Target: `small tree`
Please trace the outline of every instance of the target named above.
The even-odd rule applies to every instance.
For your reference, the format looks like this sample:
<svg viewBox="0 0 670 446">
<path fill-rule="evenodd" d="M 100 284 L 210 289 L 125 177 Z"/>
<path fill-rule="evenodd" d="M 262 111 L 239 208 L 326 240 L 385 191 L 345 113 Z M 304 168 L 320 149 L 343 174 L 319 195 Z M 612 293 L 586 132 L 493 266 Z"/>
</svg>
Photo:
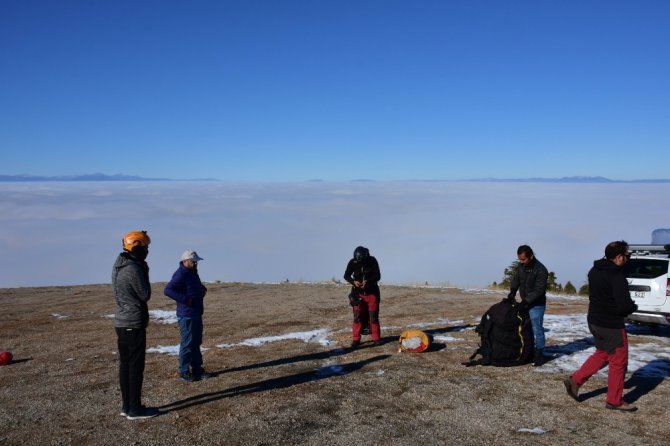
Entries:
<svg viewBox="0 0 670 446">
<path fill-rule="evenodd" d="M 502 282 L 498 285 L 502 288 L 508 288 L 511 286 L 511 282 L 513 278 L 516 273 L 519 263 L 518 261 L 513 261 L 509 266 L 505 268 L 504 272 L 504 276 Z"/>
<path fill-rule="evenodd" d="M 588 283 L 584 283 L 580 288 L 578 294 L 584 296 L 588 296 L 589 294 L 589 288 Z"/>
<path fill-rule="evenodd" d="M 557 284 L 557 279 L 555 274 L 553 271 L 548 273 L 547 286 L 547 290 L 553 292 L 559 292 L 562 290 L 562 286 L 558 283 Z"/>
<path fill-rule="evenodd" d="M 565 293 L 569 295 L 573 295 L 576 294 L 577 291 L 574 285 L 569 281 L 565 284 L 564 291 Z"/>
</svg>

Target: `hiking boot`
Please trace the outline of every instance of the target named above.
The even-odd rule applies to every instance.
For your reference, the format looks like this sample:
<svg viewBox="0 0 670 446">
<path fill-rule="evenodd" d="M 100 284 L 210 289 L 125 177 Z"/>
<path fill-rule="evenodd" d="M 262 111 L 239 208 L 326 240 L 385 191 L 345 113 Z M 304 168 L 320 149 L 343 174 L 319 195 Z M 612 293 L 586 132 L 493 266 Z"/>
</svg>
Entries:
<svg viewBox="0 0 670 446">
<path fill-rule="evenodd" d="M 192 382 L 194 381 L 194 377 L 189 373 L 188 372 L 186 373 L 180 373 L 178 379 L 179 381 L 188 382 Z"/>
<path fill-rule="evenodd" d="M 617 406 L 609 403 L 606 403 L 606 407 L 607 409 L 623 411 L 629 412 L 633 412 L 637 410 L 637 407 L 633 405 L 629 404 L 625 402 L 622 402 L 622 404 Z"/>
<path fill-rule="evenodd" d="M 569 396 L 579 402 L 578 396 L 579 388 L 579 387 L 570 376 L 570 377 L 564 379 L 563 382 L 567 392 Z"/>
<path fill-rule="evenodd" d="M 159 413 L 158 409 L 154 408 L 148 408 L 144 406 L 140 406 L 139 408 L 132 410 L 132 409 L 128 412 L 127 417 L 128 420 L 132 420 L 145 419 L 152 418 L 158 415 Z"/>
<path fill-rule="evenodd" d="M 534 353 L 533 365 L 534 367 L 538 367 L 543 365 L 545 361 L 544 354 L 544 349 L 536 349 Z"/>
<path fill-rule="evenodd" d="M 356 340 L 353 340 L 350 346 L 351 349 L 354 349 L 360 346 L 361 342 Z"/>
</svg>

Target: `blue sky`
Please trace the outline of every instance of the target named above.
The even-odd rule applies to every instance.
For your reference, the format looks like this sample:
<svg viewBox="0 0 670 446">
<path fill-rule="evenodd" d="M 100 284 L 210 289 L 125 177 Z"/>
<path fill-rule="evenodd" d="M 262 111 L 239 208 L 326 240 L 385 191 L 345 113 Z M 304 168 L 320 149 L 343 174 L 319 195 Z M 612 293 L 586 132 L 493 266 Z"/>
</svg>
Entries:
<svg viewBox="0 0 670 446">
<path fill-rule="evenodd" d="M 4 0 L 0 5 L 0 144 L 3 155 L 2 174 L 64 175 L 99 172 L 157 177 L 263 181 L 374 179 L 378 180 L 552 177 L 595 174 L 615 179 L 669 178 L 666 164 L 670 135 L 670 26 L 670 2 L 662 1 L 243 1 L 56 1 Z"/>
</svg>

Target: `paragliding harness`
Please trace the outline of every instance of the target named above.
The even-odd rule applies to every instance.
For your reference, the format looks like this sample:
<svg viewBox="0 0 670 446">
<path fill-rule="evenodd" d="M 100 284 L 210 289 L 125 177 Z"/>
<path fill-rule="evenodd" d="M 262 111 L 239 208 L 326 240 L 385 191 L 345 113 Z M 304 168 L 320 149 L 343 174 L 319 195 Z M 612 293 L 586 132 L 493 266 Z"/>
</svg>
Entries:
<svg viewBox="0 0 670 446">
<path fill-rule="evenodd" d="M 475 330 L 480 336 L 480 346 L 470 357 L 468 361 L 461 363 L 468 367 L 476 365 L 488 365 L 502 367 L 516 366 L 531 362 L 534 354 L 534 338 L 530 321 L 527 311 L 521 311 L 518 304 L 505 300 L 491 306 L 487 312 L 483 315 L 480 323 Z M 481 358 L 475 359 L 480 354 Z"/>
</svg>

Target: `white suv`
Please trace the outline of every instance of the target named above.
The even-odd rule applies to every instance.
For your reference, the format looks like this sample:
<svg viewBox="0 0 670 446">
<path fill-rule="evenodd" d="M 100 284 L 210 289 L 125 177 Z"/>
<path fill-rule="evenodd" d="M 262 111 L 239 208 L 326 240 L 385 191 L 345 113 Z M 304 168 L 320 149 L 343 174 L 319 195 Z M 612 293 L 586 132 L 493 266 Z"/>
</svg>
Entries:
<svg viewBox="0 0 670 446">
<path fill-rule="evenodd" d="M 627 317 L 631 321 L 663 325 L 670 325 L 670 277 L 669 273 L 670 257 L 670 245 L 629 245 L 631 257 L 624 267 L 631 296 L 638 306 L 638 310 Z"/>
</svg>

